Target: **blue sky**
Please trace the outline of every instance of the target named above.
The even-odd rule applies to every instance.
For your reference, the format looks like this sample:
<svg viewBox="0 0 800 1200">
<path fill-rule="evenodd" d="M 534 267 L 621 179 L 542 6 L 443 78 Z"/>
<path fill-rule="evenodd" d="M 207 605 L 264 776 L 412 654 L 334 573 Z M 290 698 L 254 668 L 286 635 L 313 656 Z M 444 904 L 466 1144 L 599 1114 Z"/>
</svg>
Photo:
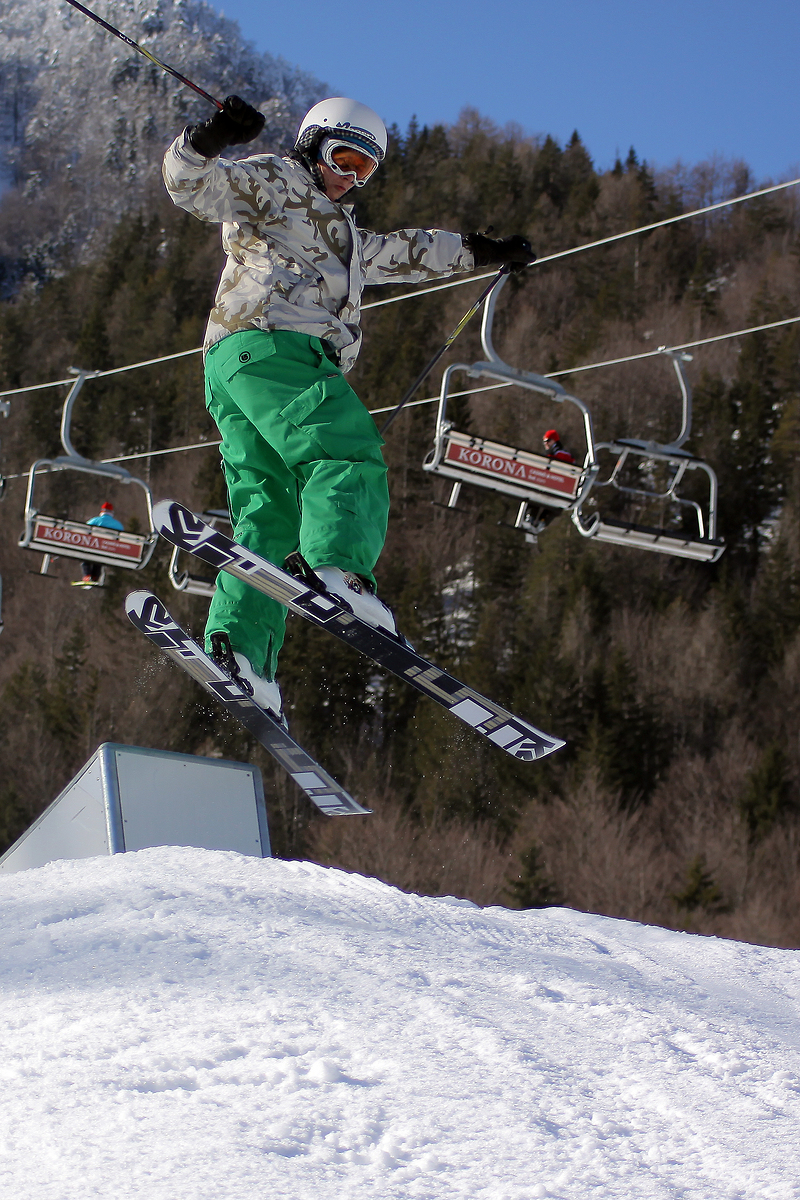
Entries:
<svg viewBox="0 0 800 1200">
<path fill-rule="evenodd" d="M 530 133 L 550 133 L 563 143 L 576 127 L 599 168 L 611 166 L 618 151 L 624 157 L 630 145 L 653 166 L 696 162 L 715 154 L 747 160 L 758 179 L 800 176 L 800 123 L 798 119 L 800 48 L 800 0 L 533 0 L 406 0 L 402 2 L 307 0 L 287 5 L 257 0 L 227 0 L 214 6 L 239 23 L 245 37 L 258 47 L 302 67 L 331 84 L 331 94 L 353 95 L 404 128 L 414 113 L 421 123 L 454 122 L 463 106 L 470 105 L 500 124 L 513 120 Z"/>
</svg>

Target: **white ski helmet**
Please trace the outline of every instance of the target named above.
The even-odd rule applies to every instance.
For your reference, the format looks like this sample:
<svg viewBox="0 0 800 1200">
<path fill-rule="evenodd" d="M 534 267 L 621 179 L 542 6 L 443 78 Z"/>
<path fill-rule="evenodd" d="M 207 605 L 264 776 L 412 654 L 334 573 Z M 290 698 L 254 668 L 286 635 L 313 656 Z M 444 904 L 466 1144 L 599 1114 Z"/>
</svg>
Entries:
<svg viewBox="0 0 800 1200">
<path fill-rule="evenodd" d="M 334 97 L 319 102 L 310 109 L 301 122 L 296 141 L 296 149 L 303 152 L 315 149 L 324 134 L 329 134 L 339 139 L 350 142 L 365 149 L 380 162 L 384 158 L 389 140 L 384 123 L 374 110 L 354 100 L 342 97 Z"/>
</svg>

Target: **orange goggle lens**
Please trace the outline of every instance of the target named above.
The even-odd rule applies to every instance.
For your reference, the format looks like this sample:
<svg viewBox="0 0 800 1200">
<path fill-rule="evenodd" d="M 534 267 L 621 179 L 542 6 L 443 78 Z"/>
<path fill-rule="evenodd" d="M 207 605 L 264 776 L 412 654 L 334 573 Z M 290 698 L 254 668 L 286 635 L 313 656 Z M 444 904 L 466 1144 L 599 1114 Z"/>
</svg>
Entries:
<svg viewBox="0 0 800 1200">
<path fill-rule="evenodd" d="M 323 157 L 333 169 L 344 175 L 354 174 L 358 182 L 366 182 L 378 165 L 376 160 L 366 153 L 351 145 L 340 143 L 326 148 Z"/>
</svg>

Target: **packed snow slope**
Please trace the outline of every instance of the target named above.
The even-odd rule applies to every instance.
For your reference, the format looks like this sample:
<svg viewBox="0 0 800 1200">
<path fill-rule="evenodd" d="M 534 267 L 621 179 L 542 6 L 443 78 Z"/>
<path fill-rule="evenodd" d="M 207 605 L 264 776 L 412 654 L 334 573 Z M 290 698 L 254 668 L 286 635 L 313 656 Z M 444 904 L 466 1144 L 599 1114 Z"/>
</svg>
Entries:
<svg viewBox="0 0 800 1200">
<path fill-rule="evenodd" d="M 248 859 L 228 853 L 162 847 L 113 858 L 59 864 L 0 878 L 1 929 L 0 1195 L 11 1198 L 190 1200 L 448 1198 L 505 1200 L 666 1197 L 786 1200 L 800 1196 L 800 960 L 797 953 L 707 939 L 564 910 L 519 912 L 404 894 L 373 880 L 303 863 Z"/>
</svg>

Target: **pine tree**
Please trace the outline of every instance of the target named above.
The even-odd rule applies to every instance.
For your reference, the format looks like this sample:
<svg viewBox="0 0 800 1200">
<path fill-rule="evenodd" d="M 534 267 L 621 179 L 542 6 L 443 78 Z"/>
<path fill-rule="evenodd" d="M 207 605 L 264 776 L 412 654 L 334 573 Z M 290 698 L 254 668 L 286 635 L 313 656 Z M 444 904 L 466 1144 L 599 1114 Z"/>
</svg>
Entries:
<svg viewBox="0 0 800 1200">
<path fill-rule="evenodd" d="M 789 764 L 785 753 L 780 743 L 774 742 L 765 749 L 759 762 L 748 774 L 746 788 L 738 805 L 752 844 L 760 842 L 787 813 L 796 809 L 796 800 L 793 794 L 789 777 Z"/>
<path fill-rule="evenodd" d="M 520 855 L 520 870 L 518 875 L 509 882 L 507 891 L 515 907 L 522 909 L 529 909 L 549 907 L 559 903 L 558 890 L 547 873 L 543 858 L 541 845 L 534 842 Z"/>
<path fill-rule="evenodd" d="M 701 910 L 707 913 L 723 912 L 725 907 L 721 890 L 708 870 L 704 854 L 698 854 L 690 862 L 687 870 L 685 886 L 681 891 L 673 895 L 672 899 L 679 911 L 691 914 Z"/>
</svg>

